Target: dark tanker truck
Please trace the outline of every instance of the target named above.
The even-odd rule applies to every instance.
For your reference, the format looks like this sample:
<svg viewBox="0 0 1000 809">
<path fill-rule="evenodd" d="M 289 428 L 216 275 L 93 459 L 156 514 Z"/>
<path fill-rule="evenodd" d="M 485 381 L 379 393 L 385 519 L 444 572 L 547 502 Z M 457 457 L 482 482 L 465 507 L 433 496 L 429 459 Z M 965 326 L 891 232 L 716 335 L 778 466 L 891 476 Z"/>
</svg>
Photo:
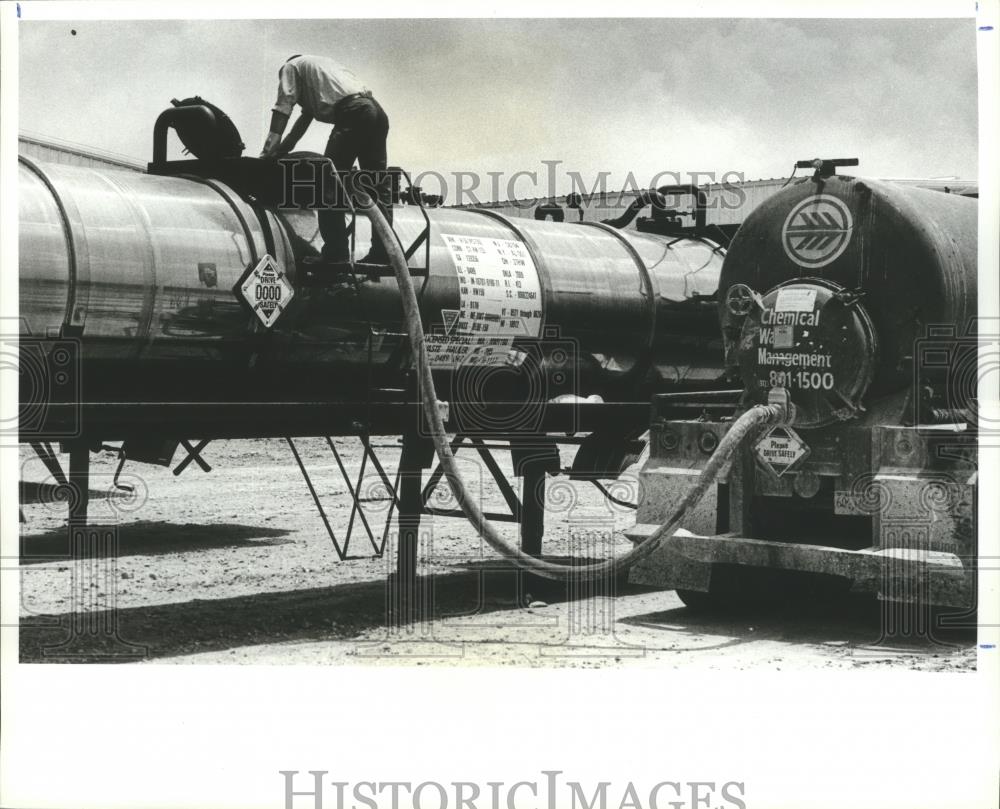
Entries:
<svg viewBox="0 0 1000 809">
<path fill-rule="evenodd" d="M 705 607 L 761 593 L 761 587 L 780 587 L 778 571 L 788 571 L 835 588 L 874 593 L 887 600 L 961 606 L 974 604 L 977 543 L 977 201 L 966 197 L 868 179 L 836 175 L 832 162 L 817 161 L 815 175 L 788 186 L 753 210 L 733 240 L 721 271 L 718 301 L 727 372 L 743 391 L 736 409 L 680 413 L 676 396 L 654 396 L 649 458 L 641 473 L 643 495 L 630 537 L 636 543 L 653 533 L 692 487 L 736 416 L 780 393 L 788 399 L 788 418 L 751 435 L 673 536 L 631 570 L 631 581 L 677 588 L 686 604 Z"/>
</svg>

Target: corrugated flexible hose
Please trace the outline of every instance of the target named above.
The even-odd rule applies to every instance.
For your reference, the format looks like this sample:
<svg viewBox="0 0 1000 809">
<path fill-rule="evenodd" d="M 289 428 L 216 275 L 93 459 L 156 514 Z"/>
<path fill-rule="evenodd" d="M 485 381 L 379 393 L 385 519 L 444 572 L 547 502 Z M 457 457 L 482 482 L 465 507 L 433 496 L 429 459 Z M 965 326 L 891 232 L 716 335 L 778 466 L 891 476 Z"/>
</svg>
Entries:
<svg viewBox="0 0 1000 809">
<path fill-rule="evenodd" d="M 661 542 L 674 534 L 689 511 L 699 503 L 710 485 L 714 483 L 721 469 L 746 439 L 759 427 L 780 422 L 786 417 L 786 408 L 781 405 L 757 405 L 741 415 L 722 439 L 695 483 L 669 518 L 631 551 L 604 562 L 585 564 L 558 564 L 528 555 L 502 537 L 469 494 L 458 470 L 445 430 L 429 365 L 416 292 L 403 252 L 392 228 L 368 195 L 361 193 L 358 197 L 358 206 L 370 220 L 374 238 L 379 238 L 385 246 L 400 291 L 406 324 L 420 387 L 420 396 L 432 441 L 446 479 L 461 510 L 480 535 L 494 550 L 513 561 L 519 568 L 549 579 L 590 580 L 612 576 L 650 555 Z"/>
</svg>

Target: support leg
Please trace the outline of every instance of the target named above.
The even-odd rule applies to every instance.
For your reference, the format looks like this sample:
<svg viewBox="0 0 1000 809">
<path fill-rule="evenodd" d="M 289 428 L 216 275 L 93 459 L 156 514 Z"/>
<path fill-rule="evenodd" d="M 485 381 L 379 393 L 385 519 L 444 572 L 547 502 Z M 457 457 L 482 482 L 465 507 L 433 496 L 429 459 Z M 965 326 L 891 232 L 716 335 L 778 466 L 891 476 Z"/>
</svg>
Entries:
<svg viewBox="0 0 1000 809">
<path fill-rule="evenodd" d="M 521 548 L 524 553 L 538 557 L 542 552 L 542 539 L 544 532 L 545 500 L 546 492 L 546 467 L 544 463 L 532 461 L 525 463 L 523 470 L 523 487 L 521 517 Z"/>
<path fill-rule="evenodd" d="M 69 521 L 71 525 L 83 527 L 87 522 L 89 495 L 90 449 L 85 442 L 75 442 L 70 445 L 69 483 L 71 490 L 71 496 L 69 504 Z"/>
<path fill-rule="evenodd" d="M 511 442 L 511 454 L 514 474 L 523 479 L 523 491 L 520 512 L 521 536 L 521 548 L 524 553 L 534 556 L 541 556 L 544 526 L 546 491 L 546 474 L 558 474 L 560 470 L 560 459 L 557 446 L 554 441 L 543 436 L 527 436 Z"/>
<path fill-rule="evenodd" d="M 400 464 L 398 520 L 397 564 L 395 585 L 393 591 L 396 621 L 401 624 L 408 623 L 417 618 L 417 608 L 419 601 L 417 590 L 417 566 L 419 541 L 420 516 L 422 505 L 422 466 L 417 446 L 419 439 L 415 436 L 404 436 Z"/>
<path fill-rule="evenodd" d="M 68 485 L 65 475 L 51 446 L 48 442 L 29 442 L 37 456 L 45 465 L 51 475 L 52 475 L 58 485 Z"/>
</svg>

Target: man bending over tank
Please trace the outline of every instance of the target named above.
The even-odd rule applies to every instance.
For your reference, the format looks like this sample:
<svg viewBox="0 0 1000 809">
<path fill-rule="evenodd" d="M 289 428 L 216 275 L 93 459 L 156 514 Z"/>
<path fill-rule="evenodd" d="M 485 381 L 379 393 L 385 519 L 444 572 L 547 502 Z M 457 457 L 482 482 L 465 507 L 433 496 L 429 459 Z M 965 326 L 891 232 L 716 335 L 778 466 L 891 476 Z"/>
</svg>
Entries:
<svg viewBox="0 0 1000 809">
<path fill-rule="evenodd" d="M 391 192 L 387 170 L 386 140 L 389 128 L 387 115 L 366 86 L 353 72 L 329 58 L 309 55 L 294 55 L 280 67 L 277 101 L 273 107 L 269 133 L 260 158 L 279 158 L 291 152 L 313 120 L 334 125 L 324 153 L 344 179 L 357 161 L 362 174 L 358 184 L 367 190 L 375 189 L 379 208 L 392 224 Z M 327 207 L 319 212 L 319 229 L 323 239 L 322 256 L 324 263 L 343 263 L 349 260 L 348 238 L 344 215 L 343 200 L 334 206 L 329 203 L 332 189 L 327 187 Z M 377 238 L 373 238 L 372 250 L 361 262 L 388 264 L 385 248 Z M 301 107 L 301 113 L 286 137 L 282 138 L 295 103 Z"/>
</svg>

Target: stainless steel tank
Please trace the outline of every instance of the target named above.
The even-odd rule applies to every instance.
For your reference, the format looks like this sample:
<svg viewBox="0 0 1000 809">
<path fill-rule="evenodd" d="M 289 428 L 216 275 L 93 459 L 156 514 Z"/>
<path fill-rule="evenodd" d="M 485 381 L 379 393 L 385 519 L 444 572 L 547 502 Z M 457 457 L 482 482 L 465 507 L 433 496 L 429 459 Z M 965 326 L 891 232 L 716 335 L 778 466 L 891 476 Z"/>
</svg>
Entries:
<svg viewBox="0 0 1000 809">
<path fill-rule="evenodd" d="M 172 359 L 214 360 L 221 359 L 244 343 L 250 323 L 231 290 L 249 262 L 254 262 L 266 252 L 260 220 L 249 206 L 220 184 L 118 171 L 37 163 L 21 157 L 19 177 L 19 273 L 21 326 L 34 336 L 80 336 L 85 360 Z M 277 259 L 285 264 L 291 260 L 290 247 L 283 241 Z"/>
<path fill-rule="evenodd" d="M 392 277 L 316 287 L 298 285 L 294 300 L 271 333 L 261 329 L 231 291 L 245 270 L 269 252 L 293 280 L 298 258 L 317 252 L 320 244 L 314 212 L 258 208 L 219 181 L 37 163 L 20 159 L 20 306 L 23 325 L 33 336 L 78 338 L 90 400 L 114 395 L 124 399 L 273 398 L 360 395 L 365 387 L 398 385 L 413 363 L 407 355 L 398 290 Z M 547 395 L 596 393 L 619 400 L 637 400 L 652 390 L 713 386 L 721 376 L 722 354 L 714 301 L 724 252 L 712 241 L 624 232 L 605 226 L 507 219 L 490 211 L 430 208 L 429 266 L 418 282 L 423 319 L 441 375 L 465 372 L 468 378 L 487 376 L 501 389 L 543 380 Z M 404 247 L 416 240 L 426 224 L 419 207 L 398 206 L 393 225 Z M 362 255 L 369 243 L 367 222 L 358 217 L 356 255 Z M 409 262 L 416 271 L 423 267 L 426 253 L 419 248 Z"/>
</svg>

